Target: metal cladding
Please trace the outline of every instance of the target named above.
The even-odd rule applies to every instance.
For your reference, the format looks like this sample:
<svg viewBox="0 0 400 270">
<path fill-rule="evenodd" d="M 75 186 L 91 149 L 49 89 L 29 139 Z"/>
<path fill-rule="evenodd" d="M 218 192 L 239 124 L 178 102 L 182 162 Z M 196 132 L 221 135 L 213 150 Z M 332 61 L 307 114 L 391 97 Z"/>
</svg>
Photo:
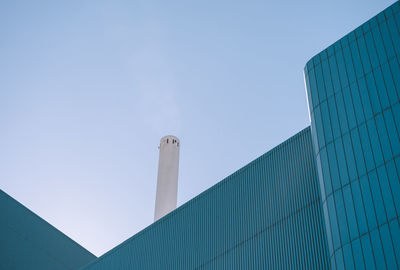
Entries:
<svg viewBox="0 0 400 270">
<path fill-rule="evenodd" d="M 329 248 L 329 253 L 332 269 L 366 269 L 399 269 L 400 263 L 400 103 L 400 4 L 397 2 L 311 59 L 306 65 L 305 74 L 311 117 L 313 141 L 315 146 Z"/>
<path fill-rule="evenodd" d="M 174 136 L 165 136 L 160 140 L 159 153 L 159 161 L 158 170 L 157 187 L 155 207 L 154 221 L 155 221 L 172 211 L 176 208 L 177 202 L 177 189 L 178 181 L 179 159 L 179 155 L 180 143 L 178 138 Z"/>
<path fill-rule="evenodd" d="M 252 162 L 193 199 L 162 218 L 134 236 L 85 267 L 84 270 L 127 269 L 280 269 L 329 269 L 329 260 L 324 221 L 315 161 L 311 138 L 310 128 L 307 128 Z"/>
<path fill-rule="evenodd" d="M 72 240 L 8 195 L 0 190 L 0 269 L 9 270 L 9 269 L 28 270 L 36 269 L 45 270 L 71 270 L 78 269 L 96 258 L 94 255 Z"/>
<path fill-rule="evenodd" d="M 400 1 L 391 6 L 311 59 L 305 67 L 305 79 L 309 103 L 311 126 L 305 129 L 247 165 L 185 204 L 161 218 L 151 225 L 104 255 L 84 266 L 81 270 L 167 269 L 400 269 Z M 43 255 L 40 249 L 33 249 L 22 232 L 40 227 L 30 220 L 21 222 L 21 236 L 10 229 L 18 220 L 9 221 L 18 207 L 3 203 L 13 200 L 2 194 L 0 206 L 2 212 L 0 242 L 0 269 L 4 268 L 4 256 L 21 253 L 21 257 L 30 262 Z M 169 189 L 169 181 L 159 183 L 167 169 L 161 168 L 159 172 L 157 197 L 156 219 L 176 206 L 176 180 Z M 179 149 L 174 149 L 175 160 L 171 166 L 177 177 Z M 59 260 L 63 262 L 76 250 L 62 247 L 68 255 Z M 62 258 L 58 252 L 48 249 L 56 253 L 47 259 L 51 265 L 54 258 Z M 168 211 L 161 210 L 159 216 L 157 209 L 163 207 L 166 200 Z M 160 149 L 160 165 L 164 147 L 162 139 Z M 35 245 L 39 242 L 34 233 Z M 88 259 L 90 255 L 85 255 L 82 260 Z M 19 242 L 13 244 L 14 237 Z"/>
</svg>

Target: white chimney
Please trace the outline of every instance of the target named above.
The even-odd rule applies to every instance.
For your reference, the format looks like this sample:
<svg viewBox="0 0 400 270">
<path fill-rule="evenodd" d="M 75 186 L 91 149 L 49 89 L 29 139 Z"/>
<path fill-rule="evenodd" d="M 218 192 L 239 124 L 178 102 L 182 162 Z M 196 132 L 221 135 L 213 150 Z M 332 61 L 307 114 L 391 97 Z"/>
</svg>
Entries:
<svg viewBox="0 0 400 270">
<path fill-rule="evenodd" d="M 172 211 L 176 208 L 177 202 L 177 189 L 178 179 L 179 157 L 179 149 L 180 147 L 179 140 L 177 137 L 169 135 L 170 136 L 165 136 L 160 140 L 159 153 L 159 161 L 158 170 L 157 185 L 156 198 L 154 220 L 155 221 Z"/>
</svg>

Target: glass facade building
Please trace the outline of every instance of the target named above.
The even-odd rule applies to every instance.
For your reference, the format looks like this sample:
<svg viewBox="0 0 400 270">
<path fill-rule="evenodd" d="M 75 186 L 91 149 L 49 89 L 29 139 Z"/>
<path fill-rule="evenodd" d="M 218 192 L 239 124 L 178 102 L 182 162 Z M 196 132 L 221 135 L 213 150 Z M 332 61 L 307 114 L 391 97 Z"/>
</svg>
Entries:
<svg viewBox="0 0 400 270">
<path fill-rule="evenodd" d="M 400 203 L 400 86 L 400 4 L 397 2 L 311 59 L 305 67 L 305 78 L 311 118 L 313 142 L 315 148 L 329 250 L 329 255 L 332 269 L 400 269 L 400 229 L 399 225 Z"/>
<path fill-rule="evenodd" d="M 283 269 L 329 269 L 328 249 L 314 152 L 313 152 L 310 128 L 307 128 L 252 162 L 150 226 L 83 268 L 87 270 L 130 269 Z"/>
</svg>

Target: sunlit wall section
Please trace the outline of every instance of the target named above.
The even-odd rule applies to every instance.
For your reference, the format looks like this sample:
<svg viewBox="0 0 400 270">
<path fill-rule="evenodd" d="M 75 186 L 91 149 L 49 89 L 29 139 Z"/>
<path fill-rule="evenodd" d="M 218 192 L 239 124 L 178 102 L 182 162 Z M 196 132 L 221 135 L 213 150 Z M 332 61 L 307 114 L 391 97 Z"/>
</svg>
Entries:
<svg viewBox="0 0 400 270">
<path fill-rule="evenodd" d="M 84 270 L 127 269 L 278 269 L 329 269 L 329 263 L 324 222 L 314 152 L 313 153 L 310 128 L 309 127 L 257 159 L 153 224 L 85 267 Z"/>
<path fill-rule="evenodd" d="M 400 202 L 400 106 L 399 102 L 400 90 L 400 68 L 399 64 L 400 50 L 400 4 L 397 2 L 311 59 L 305 67 L 305 77 L 311 117 L 313 142 L 315 147 L 331 263 L 333 269 L 400 269 L 400 231 L 399 224 Z"/>
</svg>

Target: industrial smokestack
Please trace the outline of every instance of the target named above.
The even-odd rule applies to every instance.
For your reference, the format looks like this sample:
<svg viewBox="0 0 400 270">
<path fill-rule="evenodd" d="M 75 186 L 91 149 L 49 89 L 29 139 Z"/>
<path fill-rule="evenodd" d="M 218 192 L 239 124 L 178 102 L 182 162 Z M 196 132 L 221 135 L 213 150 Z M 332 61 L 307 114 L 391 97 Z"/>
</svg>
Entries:
<svg viewBox="0 0 400 270">
<path fill-rule="evenodd" d="M 158 172 L 157 185 L 156 198 L 154 220 L 155 221 L 172 211 L 176 208 L 177 202 L 177 189 L 178 179 L 179 157 L 179 149 L 180 147 L 178 138 L 174 136 L 165 136 L 160 140 L 159 153 L 159 159 Z"/>
</svg>

